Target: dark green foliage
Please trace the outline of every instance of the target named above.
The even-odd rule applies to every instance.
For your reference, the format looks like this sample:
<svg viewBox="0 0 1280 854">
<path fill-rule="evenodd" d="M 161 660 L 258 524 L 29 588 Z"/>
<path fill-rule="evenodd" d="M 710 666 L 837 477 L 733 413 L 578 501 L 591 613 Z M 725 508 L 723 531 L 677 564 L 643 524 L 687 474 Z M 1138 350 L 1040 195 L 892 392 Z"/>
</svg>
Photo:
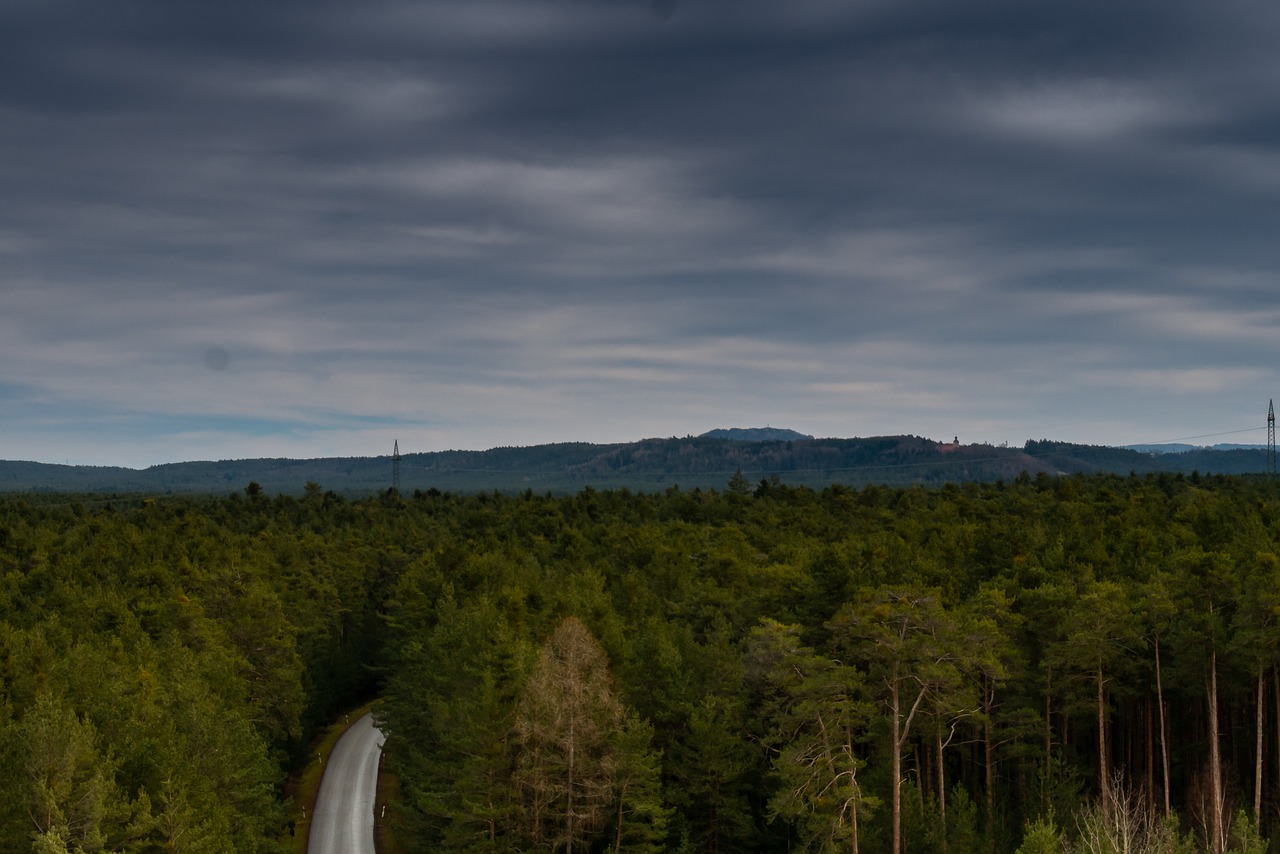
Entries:
<svg viewBox="0 0 1280 854">
<path fill-rule="evenodd" d="M 304 746 L 322 706 L 353 703 L 357 695 L 331 687 L 350 684 L 332 654 L 342 643 L 343 611 L 362 613 L 370 574 L 363 562 L 350 562 L 347 607 L 332 595 L 332 611 L 312 608 L 311 596 L 334 584 L 348 544 L 325 543 L 323 564 L 307 574 L 305 587 L 281 567 L 290 563 L 301 539 L 294 502 L 257 495 L 247 500 L 95 500 L 76 498 L 37 504 L 0 500 L 0 791 L 0 850 L 147 851 L 274 851 L 285 815 L 280 797 L 290 758 Z M 322 673 L 331 681 L 321 687 L 307 675 Z"/>
<path fill-rule="evenodd" d="M 630 714 L 613 736 L 614 753 L 617 759 L 616 800 L 612 831 L 612 850 L 642 854 L 654 854 L 666 850 L 667 828 L 673 810 L 665 805 L 662 795 L 662 756 L 652 747 L 655 735 L 652 725 Z"/>
<path fill-rule="evenodd" d="M 662 771 L 647 792 L 671 820 L 629 825 L 640 812 L 619 807 L 621 837 L 641 844 L 672 849 L 782 851 L 797 846 L 851 848 L 854 803 L 862 850 L 889 850 L 893 837 L 893 756 L 901 761 L 903 829 L 907 850 L 1011 851 L 1021 843 L 1023 826 L 1071 836 L 1077 810 L 1104 795 L 1102 770 L 1121 773 L 1155 815 L 1165 787 L 1153 706 L 1159 638 L 1170 751 L 1172 808 L 1195 832 L 1206 758 L 1204 649 L 1221 645 L 1224 712 L 1242 728 L 1250 718 L 1258 668 L 1273 666 L 1265 589 L 1278 504 L 1264 481 L 1046 477 L 938 490 L 832 487 L 818 494 L 766 479 L 753 492 L 582 493 L 571 498 L 455 499 L 457 517 L 433 516 L 473 546 L 462 566 L 446 572 L 455 601 L 493 601 L 504 629 L 487 628 L 481 645 L 529 651 L 568 614 L 587 620 L 607 651 L 628 719 L 648 722 Z M 399 598 L 391 610 L 391 649 L 408 649 L 433 630 L 431 606 L 409 621 L 409 602 Z M 391 726 L 425 708 L 424 681 L 408 684 L 395 677 L 383 708 Z M 1247 765 L 1253 760 L 1244 738 L 1223 739 L 1228 761 Z M 400 754 L 429 775 L 431 749 L 427 741 Z M 1263 803 L 1277 804 L 1276 767 L 1268 760 Z M 509 750 L 494 772 L 513 776 L 520 766 Z M 1252 778 L 1234 775 L 1235 800 L 1251 794 Z M 506 694 L 518 696 L 523 674 L 511 670 Z M 1051 831 L 1034 822 L 1049 815 L 1068 817 Z M 466 703 L 447 686 L 439 689 L 444 704 Z M 1157 583 L 1174 584 L 1171 597 L 1152 597 Z M 450 645 L 454 659 L 471 641 Z M 1210 594 L 1221 601 L 1204 615 Z M 457 775 L 441 770 L 441 786 Z"/>
<path fill-rule="evenodd" d="M 407 850 L 494 851 L 573 848 L 579 851 L 890 851 L 899 834 L 905 851 L 1035 851 L 1114 824 L 1127 809 L 1169 838 L 1259 850 L 1280 816 L 1280 605 L 1280 493 L 1270 481 L 1216 476 L 1026 476 L 990 484 L 808 489 L 766 475 L 751 489 L 724 490 L 738 460 L 707 489 L 636 492 L 584 489 L 572 495 L 422 492 L 350 501 L 312 484 L 296 498 L 230 486 L 224 498 L 29 496 L 0 499 L 0 850 L 209 851 L 273 851 L 283 823 L 282 782 L 314 729 L 342 708 L 380 694 L 377 716 L 389 736 L 387 764 L 400 776 Z M 609 686 L 608 736 L 589 739 L 590 787 L 590 816 L 565 836 L 530 832 L 530 820 L 568 814 L 567 784 L 547 782 L 541 806 L 529 799 L 534 773 L 565 777 L 571 761 L 551 752 L 557 705 L 574 679 L 547 676 L 539 656 L 562 625 L 576 624 L 599 645 L 588 683 Z M 689 440 L 690 455 L 712 453 L 716 439 Z"/>
</svg>

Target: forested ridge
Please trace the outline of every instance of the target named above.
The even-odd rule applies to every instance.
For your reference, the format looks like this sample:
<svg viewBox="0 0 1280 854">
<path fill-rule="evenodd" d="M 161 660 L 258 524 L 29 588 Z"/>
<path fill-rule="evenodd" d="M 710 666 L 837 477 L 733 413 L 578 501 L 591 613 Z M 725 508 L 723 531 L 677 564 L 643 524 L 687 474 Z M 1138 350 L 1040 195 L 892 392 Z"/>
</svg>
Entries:
<svg viewBox="0 0 1280 854">
<path fill-rule="evenodd" d="M 501 851 L 878 852 L 1265 851 L 1280 822 L 1280 489 L 1267 478 L 1168 475 L 1021 477 L 991 484 L 811 489 L 737 478 L 723 490 L 585 491 L 569 496 L 418 492 L 350 501 L 312 484 L 301 497 L 269 496 L 255 486 L 227 497 L 9 496 L 0 507 L 0 851 L 276 851 L 287 834 L 283 784 L 316 727 L 345 707 L 373 695 L 402 797 L 390 809 L 407 851 Z"/>
<path fill-rule="evenodd" d="M 462 493 L 489 491 L 573 494 L 584 488 L 660 492 L 675 484 L 685 488 L 719 489 L 736 470 L 755 480 L 776 476 L 786 484 L 821 489 L 832 484 L 940 485 L 950 482 L 1010 480 L 1020 474 L 1191 473 L 1251 474 L 1267 471 L 1266 448 L 1187 448 L 1178 452 L 1160 452 L 1039 440 L 1017 447 L 937 442 L 917 436 L 903 435 L 856 438 L 782 438 L 789 430 L 718 430 L 708 435 L 648 439 L 620 444 L 562 443 L 535 446 L 411 453 L 407 447 L 399 463 L 400 487 L 405 493 L 432 488 Z M 307 459 L 254 459 L 170 463 L 142 469 L 0 461 L 0 492 L 221 493 L 257 481 L 267 493 L 303 494 L 306 484 L 313 481 L 349 498 L 368 497 L 394 485 L 393 462 L 390 456 Z"/>
</svg>

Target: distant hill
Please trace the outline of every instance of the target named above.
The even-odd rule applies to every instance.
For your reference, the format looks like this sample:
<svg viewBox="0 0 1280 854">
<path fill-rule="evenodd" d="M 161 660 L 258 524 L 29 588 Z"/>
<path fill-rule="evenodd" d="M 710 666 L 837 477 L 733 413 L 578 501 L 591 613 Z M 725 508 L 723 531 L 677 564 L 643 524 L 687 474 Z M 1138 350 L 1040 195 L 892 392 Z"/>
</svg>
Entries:
<svg viewBox="0 0 1280 854">
<path fill-rule="evenodd" d="M 1144 452 L 1131 449 L 1081 445 L 1042 440 L 1027 443 L 1024 449 L 1027 454 L 1051 466 L 1060 473 L 1108 472 L 1122 474 L 1172 473 L 1237 474 L 1262 473 L 1267 470 L 1266 449 L 1240 449 L 1222 450 L 1198 448 L 1170 453 Z"/>
<path fill-rule="evenodd" d="M 747 442 L 758 442 L 812 440 L 813 436 L 782 428 L 762 427 L 764 428 L 725 428 L 715 429 L 702 434 L 700 438 L 715 438 Z"/>
<path fill-rule="evenodd" d="M 816 439 L 781 430 L 786 439 L 750 440 L 707 435 L 612 444 L 566 443 L 472 451 L 454 450 L 401 456 L 401 490 L 407 494 L 416 490 L 572 493 L 586 488 L 658 491 L 672 487 L 722 489 L 739 470 L 753 483 L 777 480 L 783 484 L 821 488 L 831 484 L 937 485 L 969 481 L 1011 480 L 1024 473 L 1033 476 L 1099 472 L 1260 474 L 1266 470 L 1266 449 L 1195 449 L 1166 453 L 1038 440 L 1019 447 L 941 443 L 914 436 Z M 345 495 L 365 495 L 387 490 L 392 483 L 392 462 L 389 456 L 297 460 L 261 459 L 175 463 L 143 469 L 54 465 L 28 462 L 0 462 L 0 493 L 225 493 L 242 491 L 253 481 L 268 493 L 301 493 L 308 482 Z"/>
<path fill-rule="evenodd" d="M 1210 446 L 1201 446 L 1179 443 L 1165 443 L 1163 444 L 1144 444 L 1123 446 L 1126 448 L 1144 453 L 1171 454 L 1208 450 L 1218 451 L 1239 450 L 1266 450 L 1267 446 L 1255 444 L 1243 444 L 1221 443 Z"/>
</svg>

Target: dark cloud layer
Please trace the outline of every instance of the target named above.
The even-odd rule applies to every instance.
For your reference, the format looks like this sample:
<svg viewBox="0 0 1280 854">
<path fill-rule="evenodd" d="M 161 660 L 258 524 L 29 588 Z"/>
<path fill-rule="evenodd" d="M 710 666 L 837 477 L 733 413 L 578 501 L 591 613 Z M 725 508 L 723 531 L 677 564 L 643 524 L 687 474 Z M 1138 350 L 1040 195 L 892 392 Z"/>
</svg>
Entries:
<svg viewBox="0 0 1280 854">
<path fill-rule="evenodd" d="M 1257 429 L 1275 386 L 1280 293 L 1274 282 L 1280 166 L 1280 13 L 1267 3 L 970 3 L 904 0 L 434 0 L 430 2 L 17 2 L 0 9 L 0 373 L 10 416 L 0 437 L 0 456 L 61 460 L 72 445 L 84 462 L 139 464 L 194 457 L 382 453 L 393 437 L 418 450 L 577 439 L 618 440 L 769 422 L 828 436 L 900 432 L 998 442 L 1050 436 L 1081 441 L 1133 442 Z"/>
</svg>

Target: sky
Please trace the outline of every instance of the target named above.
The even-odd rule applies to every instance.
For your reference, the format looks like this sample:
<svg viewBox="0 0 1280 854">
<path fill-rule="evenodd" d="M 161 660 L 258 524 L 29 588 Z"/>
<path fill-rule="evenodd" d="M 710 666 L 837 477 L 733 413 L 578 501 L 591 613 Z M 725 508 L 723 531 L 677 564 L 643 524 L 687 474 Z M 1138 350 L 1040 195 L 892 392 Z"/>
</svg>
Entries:
<svg viewBox="0 0 1280 854">
<path fill-rule="evenodd" d="M 1280 6 L 1269 0 L 1050 3 L 916 0 L 3 0 L 0 28 L 0 459 L 137 467 L 188 460 L 379 455 L 571 441 L 619 442 L 765 424 L 828 438 L 903 434 L 1014 446 L 1041 437 L 1090 444 L 1265 442 L 1268 401 L 1280 392 Z"/>
</svg>

